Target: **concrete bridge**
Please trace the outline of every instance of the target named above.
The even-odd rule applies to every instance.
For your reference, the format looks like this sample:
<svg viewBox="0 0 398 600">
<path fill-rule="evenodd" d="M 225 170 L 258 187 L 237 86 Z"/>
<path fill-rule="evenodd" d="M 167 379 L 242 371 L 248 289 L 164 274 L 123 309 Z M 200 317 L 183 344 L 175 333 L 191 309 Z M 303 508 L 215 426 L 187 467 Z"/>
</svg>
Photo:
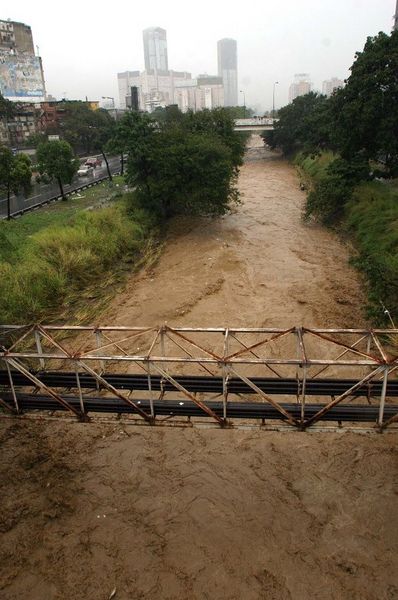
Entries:
<svg viewBox="0 0 398 600">
<path fill-rule="evenodd" d="M 250 117 L 252 118 L 239 119 L 235 119 L 234 131 L 257 131 L 272 130 L 274 129 L 274 125 L 279 119 L 275 119 L 266 117 Z"/>
</svg>

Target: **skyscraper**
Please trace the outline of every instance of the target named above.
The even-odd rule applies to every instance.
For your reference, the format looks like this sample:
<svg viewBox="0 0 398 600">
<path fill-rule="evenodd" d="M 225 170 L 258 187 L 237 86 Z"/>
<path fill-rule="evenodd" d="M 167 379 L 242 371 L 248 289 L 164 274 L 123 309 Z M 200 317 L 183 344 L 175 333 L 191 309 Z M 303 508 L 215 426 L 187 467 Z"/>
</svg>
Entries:
<svg viewBox="0 0 398 600">
<path fill-rule="evenodd" d="M 235 39 L 225 38 L 218 41 L 217 45 L 218 53 L 218 73 L 219 77 L 222 77 L 224 89 L 224 106 L 238 106 L 238 92 L 237 69 L 237 43 Z"/>
<path fill-rule="evenodd" d="M 398 0 L 397 0 L 396 5 L 396 9 L 394 19 L 394 30 L 398 30 Z"/>
<path fill-rule="evenodd" d="M 158 27 L 147 28 L 143 32 L 144 52 L 145 66 L 145 70 L 150 73 L 164 73 L 168 71 L 167 40 L 166 30 Z"/>
</svg>

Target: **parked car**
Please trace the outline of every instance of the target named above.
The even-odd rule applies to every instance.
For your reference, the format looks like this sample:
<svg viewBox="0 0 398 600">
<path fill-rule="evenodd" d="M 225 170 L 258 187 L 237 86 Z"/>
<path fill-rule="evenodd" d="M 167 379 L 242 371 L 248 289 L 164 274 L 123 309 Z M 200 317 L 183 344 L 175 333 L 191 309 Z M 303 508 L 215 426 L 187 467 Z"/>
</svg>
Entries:
<svg viewBox="0 0 398 600">
<path fill-rule="evenodd" d="M 97 157 L 91 157 L 86 160 L 85 163 L 86 166 L 90 166 L 94 168 L 102 166 L 102 159 L 101 159 Z"/>
<path fill-rule="evenodd" d="M 77 174 L 79 177 L 92 175 L 94 170 L 92 166 L 86 165 L 82 165 L 77 172 Z"/>
</svg>

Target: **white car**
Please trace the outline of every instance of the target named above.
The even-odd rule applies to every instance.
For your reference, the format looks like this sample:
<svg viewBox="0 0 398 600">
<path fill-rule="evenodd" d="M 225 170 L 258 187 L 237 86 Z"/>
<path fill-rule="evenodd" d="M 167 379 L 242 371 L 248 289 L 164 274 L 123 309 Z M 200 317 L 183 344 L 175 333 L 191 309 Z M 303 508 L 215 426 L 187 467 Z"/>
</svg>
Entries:
<svg viewBox="0 0 398 600">
<path fill-rule="evenodd" d="M 78 177 L 92 175 L 94 170 L 92 166 L 84 165 L 82 166 L 81 166 L 77 172 Z"/>
</svg>

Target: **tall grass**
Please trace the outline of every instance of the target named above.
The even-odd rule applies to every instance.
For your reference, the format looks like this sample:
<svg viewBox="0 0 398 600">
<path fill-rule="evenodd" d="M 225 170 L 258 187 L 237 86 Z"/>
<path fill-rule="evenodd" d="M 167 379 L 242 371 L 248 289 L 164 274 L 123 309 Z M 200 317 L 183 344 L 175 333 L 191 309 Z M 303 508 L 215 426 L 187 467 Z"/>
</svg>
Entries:
<svg viewBox="0 0 398 600">
<path fill-rule="evenodd" d="M 385 305 L 397 323 L 398 319 L 398 189 L 391 184 L 374 181 L 361 184 L 355 190 L 352 198 L 346 207 L 346 228 L 353 233 L 360 256 L 355 260 L 355 265 L 365 273 L 369 282 L 369 313 L 374 322 L 381 324 L 386 321 L 380 303 Z"/>
<path fill-rule="evenodd" d="M 134 207 L 132 196 L 106 207 L 90 211 L 78 212 L 64 224 L 57 223 L 40 229 L 24 240 L 24 253 L 14 244 L 7 244 L 7 228 L 0 231 L 0 322 L 16 323 L 36 321 L 58 315 L 77 301 L 79 295 L 91 286 L 101 287 L 101 281 L 120 271 L 123 264 L 137 260 L 146 243 L 154 224 L 153 219 L 143 210 Z"/>
</svg>

